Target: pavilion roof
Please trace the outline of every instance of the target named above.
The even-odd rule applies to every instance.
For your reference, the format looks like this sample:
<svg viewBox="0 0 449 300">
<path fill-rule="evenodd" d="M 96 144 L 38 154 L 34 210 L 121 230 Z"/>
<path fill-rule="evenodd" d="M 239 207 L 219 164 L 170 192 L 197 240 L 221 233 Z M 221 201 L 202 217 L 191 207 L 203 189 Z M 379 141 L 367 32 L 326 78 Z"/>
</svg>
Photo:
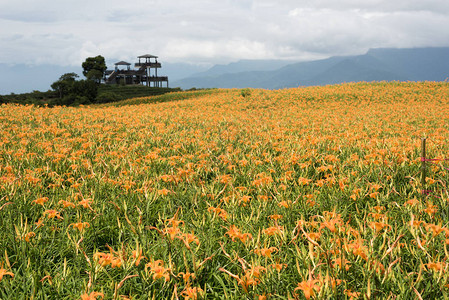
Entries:
<svg viewBox="0 0 449 300">
<path fill-rule="evenodd" d="M 150 55 L 152 54 L 146 54 L 144 55 L 138 56 L 138 58 L 158 58 L 158 56 Z"/>
<path fill-rule="evenodd" d="M 120 61 L 120 62 L 115 63 L 115 65 L 124 65 L 128 66 L 132 65 L 129 63 L 124 61 Z"/>
</svg>

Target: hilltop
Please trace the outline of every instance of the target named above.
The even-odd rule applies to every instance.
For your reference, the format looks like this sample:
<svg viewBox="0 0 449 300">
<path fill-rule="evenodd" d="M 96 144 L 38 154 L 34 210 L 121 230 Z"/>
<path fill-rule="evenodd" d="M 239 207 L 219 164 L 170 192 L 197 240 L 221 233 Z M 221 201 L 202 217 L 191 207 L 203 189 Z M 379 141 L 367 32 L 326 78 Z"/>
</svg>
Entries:
<svg viewBox="0 0 449 300">
<path fill-rule="evenodd" d="M 153 96 L 167 94 L 165 93 L 179 92 L 180 88 L 160 88 L 148 87 L 141 85 L 124 86 L 118 85 L 108 85 L 102 84 L 98 86 L 98 93 L 94 102 L 92 103 L 103 103 L 114 102 L 132 98 Z M 0 95 L 0 103 L 10 103 L 27 104 L 44 105 L 46 104 L 52 106 L 59 98 L 57 92 L 50 90 L 46 92 L 34 91 L 30 93 L 16 94 L 4 95 Z"/>
</svg>

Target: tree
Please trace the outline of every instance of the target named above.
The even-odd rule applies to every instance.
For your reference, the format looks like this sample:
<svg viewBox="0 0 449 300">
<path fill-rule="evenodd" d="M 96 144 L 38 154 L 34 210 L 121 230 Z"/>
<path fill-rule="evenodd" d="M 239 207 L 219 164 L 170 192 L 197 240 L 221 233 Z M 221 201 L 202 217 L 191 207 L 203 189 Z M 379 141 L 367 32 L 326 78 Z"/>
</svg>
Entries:
<svg viewBox="0 0 449 300">
<path fill-rule="evenodd" d="M 94 82 L 90 80 L 80 80 L 75 82 L 72 88 L 71 93 L 77 96 L 84 97 L 89 101 L 87 102 L 95 102 L 98 92 L 98 85 Z"/>
<path fill-rule="evenodd" d="M 53 105 L 71 105 L 86 104 L 90 103 L 95 102 L 97 96 L 98 90 L 98 84 L 92 80 L 76 80 L 78 77 L 78 75 L 74 73 L 66 73 L 60 77 L 58 81 L 54 82 L 51 86 L 53 89 L 59 93 L 59 99 L 52 102 Z"/>
<path fill-rule="evenodd" d="M 54 82 L 51 86 L 52 89 L 59 93 L 59 98 L 61 99 L 66 95 L 70 93 L 73 86 L 76 80 L 79 76 L 75 73 L 71 72 L 73 73 L 66 73 L 61 76 L 60 77 L 58 81 Z"/>
<path fill-rule="evenodd" d="M 83 71 L 83 75 L 89 80 L 91 80 L 97 83 L 98 84 L 100 83 L 104 73 L 107 69 L 104 57 L 100 55 L 99 55 L 95 57 L 88 57 L 82 64 Z"/>
</svg>

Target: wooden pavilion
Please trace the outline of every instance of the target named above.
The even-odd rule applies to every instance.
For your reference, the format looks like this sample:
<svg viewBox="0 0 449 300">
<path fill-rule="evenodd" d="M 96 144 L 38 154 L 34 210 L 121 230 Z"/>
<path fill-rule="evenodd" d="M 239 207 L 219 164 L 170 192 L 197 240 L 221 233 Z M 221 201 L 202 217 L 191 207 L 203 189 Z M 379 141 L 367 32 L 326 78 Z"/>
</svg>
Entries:
<svg viewBox="0 0 449 300">
<path fill-rule="evenodd" d="M 135 69 L 131 69 L 131 63 L 123 61 L 115 63 L 115 70 L 106 70 L 104 78 L 105 83 L 110 84 L 123 84 L 127 85 L 132 84 L 144 84 L 149 87 L 151 86 L 156 87 L 162 87 L 164 81 L 168 89 L 169 84 L 167 76 L 158 76 L 158 71 L 161 67 L 161 63 L 157 61 L 157 56 L 146 54 L 144 55 L 138 56 L 138 62 L 134 64 Z"/>
</svg>

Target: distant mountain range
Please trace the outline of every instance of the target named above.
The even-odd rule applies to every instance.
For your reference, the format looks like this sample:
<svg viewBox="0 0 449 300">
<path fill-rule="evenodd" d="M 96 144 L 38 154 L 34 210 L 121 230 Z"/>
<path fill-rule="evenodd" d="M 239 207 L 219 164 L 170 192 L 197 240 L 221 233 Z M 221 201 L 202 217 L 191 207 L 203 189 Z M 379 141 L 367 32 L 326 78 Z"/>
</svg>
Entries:
<svg viewBox="0 0 449 300">
<path fill-rule="evenodd" d="M 366 54 L 351 56 L 336 56 L 325 59 L 302 62 L 298 62 L 282 60 L 242 60 L 225 65 L 216 65 L 210 68 L 205 66 L 185 63 L 171 63 L 162 61 L 162 67 L 158 74 L 169 77 L 170 87 L 179 87 L 183 89 L 198 88 L 243 88 L 247 87 L 271 89 L 362 81 L 390 81 L 394 80 L 405 81 L 442 81 L 449 77 L 449 47 L 444 48 L 424 48 L 394 49 L 382 48 L 369 50 Z M 12 65 L 0 63 L 0 95 L 5 94 L 30 92 L 34 90 L 46 91 L 63 73 L 75 72 L 83 79 L 81 66 L 36 65 L 32 66 L 21 64 Z M 112 63 L 108 68 L 114 68 Z"/>
<path fill-rule="evenodd" d="M 252 61 L 244 60 L 226 65 L 217 65 L 208 70 L 171 83 L 172 86 L 188 89 L 193 87 L 200 88 L 243 88 L 247 87 L 273 89 L 304 86 L 334 84 L 346 82 L 371 81 L 445 81 L 449 76 L 449 46 L 439 48 L 416 48 L 402 49 L 382 48 L 369 50 L 366 54 L 351 56 L 336 56 L 325 59 L 296 63 L 272 60 L 256 60 Z"/>
</svg>

